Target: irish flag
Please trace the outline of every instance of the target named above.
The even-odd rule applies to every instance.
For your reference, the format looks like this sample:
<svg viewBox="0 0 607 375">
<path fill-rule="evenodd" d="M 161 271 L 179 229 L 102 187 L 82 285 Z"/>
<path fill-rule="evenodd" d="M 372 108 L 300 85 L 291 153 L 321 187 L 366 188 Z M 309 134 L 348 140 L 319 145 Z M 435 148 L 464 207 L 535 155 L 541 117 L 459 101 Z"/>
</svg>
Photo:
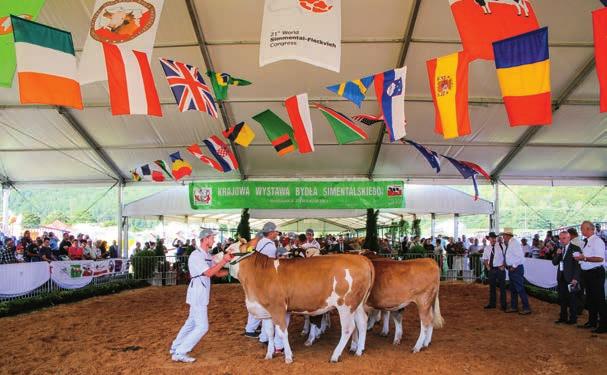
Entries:
<svg viewBox="0 0 607 375">
<path fill-rule="evenodd" d="M 76 60 L 71 33 L 17 17 L 11 15 L 11 22 L 14 35 L 18 77 L 20 90 L 20 100 L 22 104 L 45 104 L 71 107 L 79 109 L 83 108 L 80 86 L 76 78 Z"/>
</svg>

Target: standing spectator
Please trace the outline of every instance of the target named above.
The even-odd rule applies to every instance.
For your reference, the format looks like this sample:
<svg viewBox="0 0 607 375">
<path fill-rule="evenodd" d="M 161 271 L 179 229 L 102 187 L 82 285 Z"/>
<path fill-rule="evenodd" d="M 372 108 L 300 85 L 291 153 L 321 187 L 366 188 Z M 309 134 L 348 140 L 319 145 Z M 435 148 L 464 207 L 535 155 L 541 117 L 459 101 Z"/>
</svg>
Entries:
<svg viewBox="0 0 607 375">
<path fill-rule="evenodd" d="M 41 261 L 41 260 L 38 254 L 38 248 L 42 245 L 42 241 L 38 238 L 36 242 L 30 242 L 29 245 L 25 246 L 24 249 L 24 258 L 26 262 L 37 262 Z"/>
<path fill-rule="evenodd" d="M 95 248 L 91 239 L 87 239 L 86 246 L 85 244 L 84 251 L 84 258 L 90 260 L 96 260 L 97 256 L 97 252 Z"/>
<path fill-rule="evenodd" d="M 57 259 L 53 254 L 51 249 L 50 246 L 50 240 L 47 236 L 43 241 L 41 246 L 39 247 L 38 252 L 39 255 L 42 261 L 48 261 L 46 262 L 56 261 Z"/>
<path fill-rule="evenodd" d="M 558 291 L 560 307 L 560 314 L 559 318 L 555 323 L 557 324 L 564 323 L 573 325 L 577 323 L 577 299 L 576 295 L 579 290 L 578 282 L 580 281 L 581 269 L 578 261 L 574 259 L 573 254 L 582 252 L 580 248 L 570 242 L 570 235 L 567 231 L 559 233 L 559 239 L 562 247 L 557 250 L 552 262 L 557 267 L 557 273 Z M 567 310 L 569 307 L 569 315 Z"/>
<path fill-rule="evenodd" d="M 475 254 L 480 252 L 481 248 L 479 245 L 479 241 L 478 238 L 474 238 L 474 241 L 472 245 L 470 246 L 469 251 L 470 254 Z M 472 241 L 472 238 L 471 239 Z"/>
<path fill-rule="evenodd" d="M 505 266 L 504 249 L 502 244 L 497 243 L 497 236 L 495 232 L 490 232 L 487 237 L 489 239 L 489 243 L 483 252 L 483 262 L 488 273 L 488 277 L 490 288 L 489 302 L 485 307 L 485 309 L 491 309 L 496 308 L 496 287 L 499 286 L 500 292 L 500 306 L 503 312 L 507 310 L 505 278 L 506 276 Z"/>
<path fill-rule="evenodd" d="M 540 257 L 540 243 L 539 239 L 535 238 L 532 241 L 532 245 L 530 249 L 531 257 L 536 259 Z"/>
<path fill-rule="evenodd" d="M 116 240 L 113 240 L 111 247 L 110 245 L 109 253 L 109 257 L 112 258 L 119 258 L 117 242 Z"/>
<path fill-rule="evenodd" d="M 133 254 L 135 254 L 135 255 L 142 251 L 141 244 L 141 242 L 136 242 L 136 245 L 134 249 L 133 250 Z"/>
<path fill-rule="evenodd" d="M 604 289 L 605 279 L 605 269 L 603 268 L 605 249 L 605 244 L 595 233 L 595 226 L 589 221 L 584 221 L 581 226 L 582 234 L 586 237 L 583 242 L 582 253 L 574 259 L 580 261 L 582 272 L 582 283 L 586 293 L 586 302 L 589 312 L 589 320 L 580 328 L 595 328 L 598 323 L 598 328 L 594 329 L 593 333 L 607 333 L 607 306 L 605 302 L 605 293 Z"/>
<path fill-rule="evenodd" d="M 570 228 L 566 231 L 570 234 L 571 239 L 570 242 L 575 245 L 581 249 L 583 245 L 576 228 Z"/>
<path fill-rule="evenodd" d="M 455 255 L 455 246 L 454 242 L 453 237 L 448 237 L 448 242 L 446 248 L 447 259 L 448 269 L 452 269 L 453 267 L 453 259 Z"/>
<path fill-rule="evenodd" d="M 49 241 L 49 245 L 52 251 L 55 253 L 57 252 L 59 247 L 58 244 L 58 238 L 53 234 L 55 233 L 51 232 L 48 235 Z"/>
<path fill-rule="evenodd" d="M 33 240 L 31 239 L 30 232 L 29 230 L 26 230 L 21 238 L 20 237 L 19 244 L 22 244 L 26 250 L 28 246 L 33 243 Z"/>
<path fill-rule="evenodd" d="M 167 249 L 164 245 L 164 239 L 158 239 L 154 249 L 156 257 L 157 256 L 163 256 L 167 253 Z"/>
<path fill-rule="evenodd" d="M 520 243 L 515 239 L 511 228 L 505 228 L 504 232 L 500 233 L 503 237 L 505 246 L 505 262 L 509 273 L 511 297 L 511 310 L 506 312 L 518 312 L 518 297 L 520 296 L 523 306 L 523 310 L 519 313 L 522 315 L 527 315 L 531 313 L 527 294 L 524 285 L 524 255 Z"/>
<path fill-rule="evenodd" d="M 339 235 L 337 242 L 337 243 L 332 246 L 331 249 L 332 252 L 344 253 L 344 252 L 352 250 L 351 246 L 350 245 L 345 243 L 344 240 L 343 235 Z"/>
<path fill-rule="evenodd" d="M 0 264 L 8 264 L 17 263 L 17 260 L 15 256 L 15 249 L 14 241 L 11 239 L 7 239 L 6 244 L 5 246 L 1 247 L 0 248 Z"/>
<path fill-rule="evenodd" d="M 108 257 L 107 244 L 107 242 L 105 241 L 101 241 L 99 247 L 99 254 L 98 258 L 104 258 L 104 259 Z"/>
<path fill-rule="evenodd" d="M 434 245 L 432 244 L 432 240 L 431 238 L 427 238 L 424 242 L 423 246 L 425 251 L 428 253 L 434 253 L 434 249 L 435 249 Z"/>
<path fill-rule="evenodd" d="M 522 238 L 521 241 L 521 247 L 523 251 L 525 257 L 531 257 L 531 247 L 528 245 L 527 240 L 526 238 Z"/>
<path fill-rule="evenodd" d="M 63 234 L 63 238 L 59 245 L 58 254 L 58 258 L 62 256 L 67 258 L 68 254 L 68 251 L 72 244 L 69 238 L 69 233 L 65 232 Z"/>
<path fill-rule="evenodd" d="M 72 244 L 73 245 L 69 247 L 68 251 L 68 255 L 71 261 L 72 260 L 82 260 L 84 256 L 84 249 L 81 245 L 78 240 L 74 240 Z"/>
<path fill-rule="evenodd" d="M 305 250 L 306 257 L 310 257 L 315 256 L 320 254 L 320 245 L 316 239 L 314 237 L 314 233 L 313 229 L 309 228 L 310 229 L 307 229 L 305 234 L 306 238 L 306 242 L 301 245 L 301 249 Z"/>
</svg>

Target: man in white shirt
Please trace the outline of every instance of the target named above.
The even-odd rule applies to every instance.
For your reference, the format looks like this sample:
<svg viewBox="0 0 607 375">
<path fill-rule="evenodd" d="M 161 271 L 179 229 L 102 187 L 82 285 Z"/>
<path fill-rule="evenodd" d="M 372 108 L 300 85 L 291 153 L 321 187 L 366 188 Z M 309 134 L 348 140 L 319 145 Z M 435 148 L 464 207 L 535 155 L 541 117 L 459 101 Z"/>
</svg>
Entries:
<svg viewBox="0 0 607 375">
<path fill-rule="evenodd" d="M 223 276 L 227 275 L 227 271 L 221 268 L 234 257 L 230 254 L 226 254 L 220 262 L 215 264 L 209 253 L 214 243 L 216 232 L 210 229 L 204 229 L 199 233 L 200 247 L 193 252 L 189 257 L 188 262 L 188 267 L 191 278 L 187 292 L 186 303 L 190 305 L 190 311 L 187 319 L 171 346 L 170 352 L 173 361 L 189 363 L 194 362 L 196 359 L 187 355 L 207 332 L 209 326 L 208 321 L 207 308 L 209 301 L 211 284 L 210 277 L 215 276 Z"/>
<path fill-rule="evenodd" d="M 582 233 L 585 238 L 582 242 L 582 253 L 574 258 L 579 261 L 582 271 L 582 284 L 585 289 L 586 297 L 586 302 L 589 313 L 589 321 L 583 325 L 579 326 L 581 328 L 595 328 L 598 323 L 598 328 L 594 329 L 592 333 L 607 333 L 607 307 L 605 301 L 605 293 L 604 289 L 605 277 L 605 270 L 603 266 L 605 254 L 605 243 L 595 233 L 595 226 L 589 221 L 584 221 L 581 226 Z"/>
<path fill-rule="evenodd" d="M 530 246 L 528 245 L 527 240 L 526 238 L 522 238 L 521 241 L 521 247 L 523 251 L 525 257 L 531 257 L 530 250 Z"/>
<path fill-rule="evenodd" d="M 499 234 L 503 237 L 505 247 L 505 263 L 509 273 L 511 297 L 511 309 L 506 311 L 510 313 L 518 312 L 518 297 L 520 296 L 523 306 L 523 310 L 519 313 L 522 315 L 529 315 L 531 312 L 526 291 L 524 287 L 524 254 L 521 246 L 518 240 L 514 239 L 513 229 L 509 228 L 505 228 L 503 232 Z"/>
<path fill-rule="evenodd" d="M 306 257 L 310 257 L 320 255 L 320 244 L 316 241 L 314 237 L 314 232 L 312 228 L 306 230 L 306 242 L 300 247 L 305 250 Z"/>
<path fill-rule="evenodd" d="M 507 305 L 506 299 L 505 274 L 504 248 L 502 244 L 497 243 L 497 236 L 495 232 L 490 232 L 487 237 L 489 244 L 484 248 L 482 257 L 485 267 L 488 272 L 488 277 L 490 288 L 489 303 L 483 308 L 488 309 L 496 308 L 496 286 L 499 285 L 500 293 L 500 306 L 503 311 L 506 311 Z"/>
</svg>

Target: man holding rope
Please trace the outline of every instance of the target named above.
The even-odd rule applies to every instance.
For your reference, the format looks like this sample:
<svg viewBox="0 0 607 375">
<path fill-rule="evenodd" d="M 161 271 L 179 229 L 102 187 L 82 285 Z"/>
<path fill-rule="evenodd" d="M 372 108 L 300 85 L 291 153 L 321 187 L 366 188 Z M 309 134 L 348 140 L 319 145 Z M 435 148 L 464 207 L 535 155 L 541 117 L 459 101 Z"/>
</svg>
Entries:
<svg viewBox="0 0 607 375">
<path fill-rule="evenodd" d="M 186 303 L 190 305 L 189 316 L 171 346 L 170 352 L 173 361 L 189 363 L 194 362 L 195 358 L 187 355 L 207 332 L 209 326 L 208 321 L 207 308 L 209 301 L 211 284 L 210 279 L 213 275 L 221 277 L 227 275 L 227 270 L 223 270 L 222 267 L 233 259 L 233 255 L 229 254 L 225 254 L 222 260 L 215 264 L 209 253 L 215 241 L 216 232 L 210 229 L 204 229 L 199 233 L 200 246 L 189 256 L 188 263 L 188 267 L 191 278 L 187 293 Z"/>
</svg>

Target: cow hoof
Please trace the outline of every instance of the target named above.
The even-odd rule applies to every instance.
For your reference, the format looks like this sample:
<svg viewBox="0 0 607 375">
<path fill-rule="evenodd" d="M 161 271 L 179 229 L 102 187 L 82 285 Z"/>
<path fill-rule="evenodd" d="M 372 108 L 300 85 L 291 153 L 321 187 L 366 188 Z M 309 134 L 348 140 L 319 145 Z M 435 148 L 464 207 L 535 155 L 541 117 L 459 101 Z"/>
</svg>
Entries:
<svg viewBox="0 0 607 375">
<path fill-rule="evenodd" d="M 384 337 L 386 337 L 390 334 L 387 332 L 380 332 L 379 336 Z"/>
<path fill-rule="evenodd" d="M 285 358 L 285 362 L 286 364 L 290 364 L 293 363 L 293 359 L 291 358 Z"/>
<path fill-rule="evenodd" d="M 270 354 L 267 354 L 265 357 L 265 360 L 270 360 L 274 357 Z"/>
<path fill-rule="evenodd" d="M 393 340 L 393 345 L 396 346 L 400 345 L 401 344 L 400 340 L 395 340 L 394 342 Z"/>
<path fill-rule="evenodd" d="M 355 355 L 359 357 L 362 356 L 362 355 L 364 351 L 360 351 L 360 352 L 358 351 L 354 353 Z"/>
<path fill-rule="evenodd" d="M 416 353 L 420 352 L 421 348 L 414 347 L 412 350 L 412 353 Z"/>
<path fill-rule="evenodd" d="M 306 336 L 310 333 L 309 332 L 303 331 L 299 334 L 302 336 Z"/>
<path fill-rule="evenodd" d="M 303 344 L 307 347 L 309 347 L 313 345 L 313 341 L 311 342 L 312 341 L 307 341 Z"/>
</svg>

